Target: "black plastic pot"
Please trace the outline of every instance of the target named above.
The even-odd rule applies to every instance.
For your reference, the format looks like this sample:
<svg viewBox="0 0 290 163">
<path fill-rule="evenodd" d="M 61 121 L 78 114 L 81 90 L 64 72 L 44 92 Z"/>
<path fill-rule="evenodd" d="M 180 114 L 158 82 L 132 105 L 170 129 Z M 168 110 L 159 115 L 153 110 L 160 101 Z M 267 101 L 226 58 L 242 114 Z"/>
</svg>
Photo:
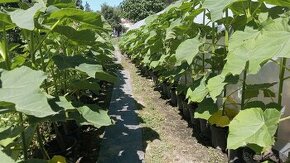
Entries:
<svg viewBox="0 0 290 163">
<path fill-rule="evenodd" d="M 227 144 L 228 128 L 229 127 L 217 127 L 216 125 L 212 125 L 210 126 L 211 134 L 211 140 L 213 147 L 220 149 L 225 152 L 226 150 Z"/>
<path fill-rule="evenodd" d="M 211 139 L 211 134 L 210 127 L 207 121 L 203 119 L 198 119 L 199 134 L 201 138 L 207 141 Z"/>
<path fill-rule="evenodd" d="M 45 144 L 45 146 L 44 146 L 47 151 L 49 156 L 52 157 L 56 155 L 67 156 L 71 156 L 74 152 L 75 149 L 77 145 L 77 139 L 73 137 L 65 137 L 64 141 L 65 145 L 65 149 L 61 149 L 61 147 L 59 145 L 57 140 L 55 139 Z"/>
<path fill-rule="evenodd" d="M 173 106 L 177 106 L 177 99 L 176 90 L 173 86 L 173 89 L 172 87 L 170 91 L 171 93 L 171 103 Z"/>
<path fill-rule="evenodd" d="M 197 123 L 195 117 L 194 119 L 194 114 L 195 110 L 194 106 L 190 104 L 187 104 L 188 110 L 189 110 L 190 124 L 194 127 L 195 127 Z"/>
<path fill-rule="evenodd" d="M 164 81 L 161 85 L 161 91 L 162 95 L 166 96 L 166 90 L 167 92 L 166 83 Z"/>
<path fill-rule="evenodd" d="M 241 148 L 239 148 L 235 150 L 228 150 L 228 162 L 231 163 L 242 163 L 244 162 L 243 157 L 243 149 Z"/>
<path fill-rule="evenodd" d="M 190 111 L 189 111 L 191 107 L 191 105 L 186 102 L 188 101 L 183 101 L 183 106 L 182 113 L 185 120 L 190 121 L 191 120 L 190 117 Z"/>
<path fill-rule="evenodd" d="M 166 93 L 165 94 L 168 99 L 171 99 L 171 86 L 167 85 L 166 86 Z"/>
<path fill-rule="evenodd" d="M 177 105 L 179 110 L 182 111 L 183 109 L 183 102 L 185 98 L 185 96 L 180 94 L 181 95 L 177 95 Z"/>
</svg>

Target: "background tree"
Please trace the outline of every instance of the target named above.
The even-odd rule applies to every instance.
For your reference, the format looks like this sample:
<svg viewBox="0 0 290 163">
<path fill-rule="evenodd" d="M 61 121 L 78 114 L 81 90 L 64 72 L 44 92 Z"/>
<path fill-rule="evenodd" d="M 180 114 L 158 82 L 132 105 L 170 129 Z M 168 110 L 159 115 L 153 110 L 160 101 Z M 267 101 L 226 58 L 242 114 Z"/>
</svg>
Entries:
<svg viewBox="0 0 290 163">
<path fill-rule="evenodd" d="M 91 10 L 90 6 L 88 2 L 86 2 L 85 7 L 85 11 L 92 11 L 92 8 Z"/>
<path fill-rule="evenodd" d="M 134 22 L 136 22 L 143 19 L 152 14 L 159 12 L 165 8 L 168 4 L 169 3 L 170 3 L 174 0 L 124 0 L 121 4 L 122 15 L 126 18 Z"/>
<path fill-rule="evenodd" d="M 76 4 L 77 8 L 81 9 L 82 11 L 84 8 L 82 4 L 82 0 L 76 0 Z"/>
<path fill-rule="evenodd" d="M 121 21 L 121 16 L 120 18 L 121 13 L 120 9 L 117 7 L 112 7 L 106 4 L 103 4 L 101 7 L 101 13 L 108 22 L 112 27 L 117 34 L 117 36 L 120 36 L 120 34 L 122 30 L 123 29 L 121 23 L 120 25 Z"/>
</svg>

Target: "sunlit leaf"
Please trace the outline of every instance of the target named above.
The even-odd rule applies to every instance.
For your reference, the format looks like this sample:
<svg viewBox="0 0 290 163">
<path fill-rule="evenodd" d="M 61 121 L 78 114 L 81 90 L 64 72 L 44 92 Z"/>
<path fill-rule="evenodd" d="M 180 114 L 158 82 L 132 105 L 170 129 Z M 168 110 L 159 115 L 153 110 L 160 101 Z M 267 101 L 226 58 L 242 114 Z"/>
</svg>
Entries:
<svg viewBox="0 0 290 163">
<path fill-rule="evenodd" d="M 10 102 L 15 104 L 16 110 L 22 113 L 33 116 L 38 117 L 45 117 L 51 115 L 56 114 L 56 112 L 52 110 L 47 101 L 47 98 L 45 94 L 41 92 L 40 87 L 43 81 L 46 77 L 42 71 L 36 71 L 24 66 L 20 67 L 22 68 L 17 68 L 11 71 L 6 71 L 2 72 L 1 77 L 2 86 L 0 90 L 0 101 Z"/>
<path fill-rule="evenodd" d="M 229 126 L 229 132 L 228 141 L 227 145 L 228 149 L 236 149 L 240 147 L 245 146 L 249 144 L 256 144 L 262 147 L 266 150 L 270 149 L 274 144 L 275 140 L 274 136 L 277 130 L 279 121 L 281 114 L 277 109 L 273 109 L 269 108 L 264 111 L 260 108 L 248 108 L 250 109 L 243 110 L 233 119 Z M 259 153 L 263 151 L 255 151 Z"/>
</svg>

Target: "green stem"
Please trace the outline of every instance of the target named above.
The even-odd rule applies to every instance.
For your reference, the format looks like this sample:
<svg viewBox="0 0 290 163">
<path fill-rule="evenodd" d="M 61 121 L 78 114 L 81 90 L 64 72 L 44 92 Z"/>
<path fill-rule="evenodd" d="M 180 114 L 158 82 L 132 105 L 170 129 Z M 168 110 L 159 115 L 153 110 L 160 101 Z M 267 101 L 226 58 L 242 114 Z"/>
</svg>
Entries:
<svg viewBox="0 0 290 163">
<path fill-rule="evenodd" d="M 227 23 L 228 13 L 228 9 L 226 9 L 226 17 L 225 32 L 225 45 L 226 51 L 228 51 L 229 39 L 229 32 L 228 23 L 227 25 L 228 21 Z"/>
<path fill-rule="evenodd" d="M 282 103 L 282 95 L 284 83 L 285 69 L 287 59 L 286 58 L 282 58 L 281 60 L 280 67 L 279 81 L 279 85 L 278 98 L 278 103 L 281 107 Z"/>
<path fill-rule="evenodd" d="M 213 21 L 212 24 L 212 53 L 215 53 L 215 25 Z"/>
<path fill-rule="evenodd" d="M 246 85 L 247 73 L 249 65 L 249 61 L 247 61 L 244 71 L 243 78 L 242 92 L 241 105 L 241 110 L 243 110 L 245 103 L 246 88 Z"/>
<path fill-rule="evenodd" d="M 33 66 L 36 66 L 35 61 L 35 53 L 31 53 L 35 51 L 34 48 L 34 31 L 31 31 L 30 36 L 30 48 L 31 58 Z"/>
<path fill-rule="evenodd" d="M 22 145 L 23 153 L 24 157 L 24 161 L 26 161 L 28 158 L 28 150 L 26 142 L 25 134 L 23 130 L 21 133 Z M 21 113 L 19 113 L 19 121 L 20 125 L 24 128 L 23 114 Z"/>
<path fill-rule="evenodd" d="M 45 148 L 44 147 L 43 139 L 42 138 L 42 134 L 41 136 L 39 125 L 38 125 L 36 130 L 37 134 L 37 137 L 39 145 L 43 155 L 44 159 L 48 159 L 49 161 L 50 158 Z"/>
<path fill-rule="evenodd" d="M 4 28 L 3 33 L 4 52 L 3 51 L 4 55 L 4 58 L 6 65 L 7 70 L 10 70 L 11 66 L 9 54 L 8 44 L 7 35 L 5 27 L 5 25 L 2 27 Z"/>
<path fill-rule="evenodd" d="M 202 68 L 204 70 L 202 70 L 204 74 L 205 70 L 205 53 L 202 53 Z M 205 25 L 206 11 L 207 10 L 204 10 L 203 15 L 203 25 Z M 205 44 L 203 46 L 203 51 L 205 51 Z M 206 43 L 206 35 L 205 37 L 205 41 Z"/>
<path fill-rule="evenodd" d="M 290 120 L 290 116 L 284 118 L 282 118 L 278 121 L 280 122 L 284 122 L 282 121 Z"/>
<path fill-rule="evenodd" d="M 59 19 L 52 27 L 46 34 L 38 43 L 34 49 L 34 51 L 32 51 L 31 55 L 34 56 L 37 51 L 42 45 L 43 43 L 49 35 L 53 30 L 62 20 L 63 19 Z"/>
</svg>

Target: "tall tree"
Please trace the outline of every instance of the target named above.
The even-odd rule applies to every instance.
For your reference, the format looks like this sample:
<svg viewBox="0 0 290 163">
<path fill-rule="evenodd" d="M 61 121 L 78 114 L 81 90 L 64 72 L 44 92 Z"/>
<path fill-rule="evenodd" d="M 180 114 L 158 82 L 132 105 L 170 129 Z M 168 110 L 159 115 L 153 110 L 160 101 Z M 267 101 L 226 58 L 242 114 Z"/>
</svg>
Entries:
<svg viewBox="0 0 290 163">
<path fill-rule="evenodd" d="M 91 7 L 90 9 L 90 4 L 87 2 L 86 1 L 85 7 L 85 11 L 92 11 Z"/>
<path fill-rule="evenodd" d="M 121 4 L 122 13 L 124 17 L 132 21 L 136 22 L 145 18 L 150 15 L 158 12 L 162 10 L 166 7 L 167 3 L 169 3 L 168 0 L 124 0 Z"/>
<path fill-rule="evenodd" d="M 84 8 L 82 4 L 82 0 L 76 0 L 76 4 L 77 8 L 81 9 L 82 11 Z"/>
<path fill-rule="evenodd" d="M 101 13 L 108 22 L 116 32 L 118 36 L 119 36 L 122 30 L 121 19 L 120 17 L 121 13 L 119 8 L 108 6 L 110 5 L 104 4 L 101 7 Z"/>
</svg>

